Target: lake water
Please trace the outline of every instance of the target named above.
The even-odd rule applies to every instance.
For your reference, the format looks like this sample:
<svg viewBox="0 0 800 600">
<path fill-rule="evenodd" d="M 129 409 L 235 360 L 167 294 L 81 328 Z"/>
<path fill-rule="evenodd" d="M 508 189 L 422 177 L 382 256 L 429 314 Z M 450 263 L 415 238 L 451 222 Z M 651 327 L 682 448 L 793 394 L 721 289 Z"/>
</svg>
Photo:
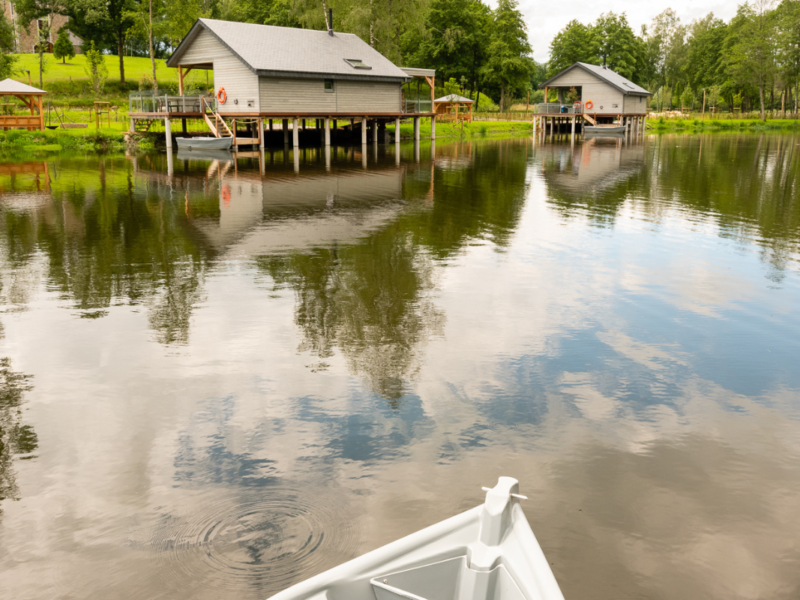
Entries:
<svg viewBox="0 0 800 600">
<path fill-rule="evenodd" d="M 719 135 L 567 143 L 497 140 L 388 148 L 266 153 L 229 162 L 200 157 L 131 156 L 39 158 L 0 164 L 0 596 L 7 598 L 263 599 L 296 582 L 482 502 L 482 489 L 506 474 L 520 479 L 525 511 L 567 599 L 798 598 L 800 588 L 800 135 Z"/>
</svg>

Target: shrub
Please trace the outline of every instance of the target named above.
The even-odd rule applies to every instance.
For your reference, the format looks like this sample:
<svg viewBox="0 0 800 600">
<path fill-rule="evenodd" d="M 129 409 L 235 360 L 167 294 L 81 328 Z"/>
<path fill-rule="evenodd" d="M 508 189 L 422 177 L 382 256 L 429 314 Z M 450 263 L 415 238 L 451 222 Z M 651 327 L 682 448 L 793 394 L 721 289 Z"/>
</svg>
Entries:
<svg viewBox="0 0 800 600">
<path fill-rule="evenodd" d="M 141 91 L 149 91 L 154 89 L 154 83 L 152 77 L 145 73 L 140 76 L 138 83 L 138 89 Z"/>
<path fill-rule="evenodd" d="M 96 49 L 94 41 L 91 41 L 89 48 L 86 52 L 86 63 L 85 70 L 90 79 L 93 90 L 95 94 L 101 94 L 108 76 L 108 71 L 103 56 L 100 51 Z"/>
</svg>

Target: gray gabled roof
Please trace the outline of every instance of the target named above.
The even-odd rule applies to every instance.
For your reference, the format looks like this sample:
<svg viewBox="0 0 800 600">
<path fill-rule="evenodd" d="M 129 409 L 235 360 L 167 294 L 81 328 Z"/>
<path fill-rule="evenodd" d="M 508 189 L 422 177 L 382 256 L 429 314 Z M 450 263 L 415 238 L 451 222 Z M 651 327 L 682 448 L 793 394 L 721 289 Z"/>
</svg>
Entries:
<svg viewBox="0 0 800 600">
<path fill-rule="evenodd" d="M 439 103 L 457 102 L 458 103 L 474 103 L 474 101 L 468 98 L 455 94 L 451 94 L 434 100 L 434 102 Z"/>
<path fill-rule="evenodd" d="M 651 95 L 653 94 L 610 69 L 606 67 L 579 62 L 577 62 L 543 83 L 538 87 L 543 88 L 549 85 L 565 74 L 574 69 L 579 68 L 586 71 L 616 88 L 624 94 L 641 95 Z"/>
<path fill-rule="evenodd" d="M 181 56 L 203 28 L 210 32 L 249 67 L 254 72 L 261 76 L 321 77 L 339 79 L 353 79 L 379 81 L 410 81 L 410 77 L 385 57 L 354 34 L 335 32 L 332 36 L 326 31 L 310 30 L 199 18 L 167 62 L 167 66 L 178 67 Z M 345 59 L 359 59 L 371 69 L 355 69 Z"/>
<path fill-rule="evenodd" d="M 48 92 L 8 78 L 0 82 L 0 93 L 21 94 L 31 94 L 38 95 L 45 94 Z"/>
</svg>

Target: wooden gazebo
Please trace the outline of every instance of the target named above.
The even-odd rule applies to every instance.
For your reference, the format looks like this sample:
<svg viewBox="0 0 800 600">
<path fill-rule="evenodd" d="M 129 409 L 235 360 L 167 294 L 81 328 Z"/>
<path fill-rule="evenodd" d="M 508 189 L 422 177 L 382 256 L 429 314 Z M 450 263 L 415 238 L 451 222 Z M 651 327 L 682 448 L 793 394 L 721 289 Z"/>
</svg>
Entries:
<svg viewBox="0 0 800 600">
<path fill-rule="evenodd" d="M 474 101 L 468 98 L 455 94 L 451 94 L 434 100 L 434 111 L 437 117 L 443 121 L 452 120 L 462 120 L 471 122 Z"/>
<path fill-rule="evenodd" d="M 30 113 L 17 115 L 13 114 L 0 114 L 0 128 L 5 130 L 11 128 L 24 128 L 30 130 L 44 130 L 44 115 L 42 107 L 44 91 L 8 78 L 0 82 L 0 97 L 13 96 L 21 100 Z"/>
</svg>

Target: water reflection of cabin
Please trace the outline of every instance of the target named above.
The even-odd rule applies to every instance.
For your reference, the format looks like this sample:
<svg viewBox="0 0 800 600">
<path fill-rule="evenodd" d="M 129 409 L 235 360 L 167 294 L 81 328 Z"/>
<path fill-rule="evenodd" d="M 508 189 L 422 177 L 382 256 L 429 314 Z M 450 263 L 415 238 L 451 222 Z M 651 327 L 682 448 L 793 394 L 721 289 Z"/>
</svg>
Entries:
<svg viewBox="0 0 800 600">
<path fill-rule="evenodd" d="M 254 125 L 255 138 L 237 139 L 237 145 L 263 145 L 264 119 L 273 128 L 273 120 L 280 120 L 287 145 L 290 120 L 294 148 L 299 145 L 299 128 L 312 119 L 326 145 L 330 145 L 330 127 L 338 127 L 338 121 L 347 120 L 347 127 L 361 130 L 363 143 L 367 143 L 367 126 L 372 129 L 372 142 L 378 142 L 377 127 L 406 118 L 414 119 L 415 138 L 419 139 L 420 117 L 432 117 L 432 138 L 435 134 L 432 100 L 404 99 L 403 85 L 420 76 L 433 88 L 435 71 L 426 69 L 401 69 L 356 35 L 338 32 L 310 30 L 207 19 L 199 19 L 167 61 L 167 65 L 178 70 L 179 96 L 131 95 L 131 129 L 161 119 L 167 132 L 167 144 L 171 147 L 171 118 L 181 118 L 186 131 L 186 119 L 203 120 L 215 137 L 232 136 L 238 121 Z M 213 97 L 185 96 L 184 81 L 188 72 L 200 69 L 213 71 L 215 93 Z M 399 126 L 395 132 L 399 142 Z"/>
<path fill-rule="evenodd" d="M 434 100 L 435 112 L 438 119 L 445 120 L 453 120 L 472 121 L 474 100 L 456 94 L 451 94 Z"/>
<path fill-rule="evenodd" d="M 353 243 L 387 226 L 407 210 L 405 187 L 407 180 L 423 184 L 428 193 L 414 198 L 429 206 L 433 199 L 433 164 L 376 164 L 369 171 L 351 168 L 360 162 L 353 152 L 352 161 L 340 156 L 340 163 L 346 167 L 329 172 L 313 167 L 313 158 L 303 176 L 286 177 L 286 172 L 279 169 L 262 172 L 264 159 L 256 152 L 259 168 L 235 169 L 236 158 L 230 161 L 201 161 L 185 166 L 190 170 L 178 169 L 176 176 L 168 176 L 161 168 L 148 168 L 146 162 L 133 158 L 136 186 L 140 178 L 176 189 L 185 187 L 186 210 L 194 228 L 201 233 L 211 248 L 228 256 L 255 256 L 290 250 L 303 251 L 322 246 Z M 212 215 L 194 215 L 192 209 L 194 193 L 218 193 L 218 211 Z M 322 150 L 308 149 L 312 153 Z M 219 181 L 216 187 L 211 180 Z"/>
<path fill-rule="evenodd" d="M 548 192 L 556 200 L 571 203 L 580 203 L 589 198 L 596 198 L 605 194 L 624 182 L 641 173 L 644 166 L 644 146 L 642 141 L 627 141 L 623 138 L 599 137 L 590 139 L 579 145 L 546 145 L 539 148 L 542 161 L 543 176 L 548 186 Z"/>
<path fill-rule="evenodd" d="M 544 89 L 546 101 L 550 90 L 557 90 L 559 100 L 555 103 L 546 102 L 535 106 L 535 119 L 539 120 L 541 125 L 555 127 L 567 124 L 581 125 L 585 122 L 592 125 L 618 122 L 633 130 L 644 126 L 647 113 L 647 100 L 652 93 L 637 85 L 621 75 L 606 67 L 577 62 L 539 85 Z M 568 95 L 573 88 L 578 94 L 577 100 L 573 101 L 568 100 Z"/>
</svg>

